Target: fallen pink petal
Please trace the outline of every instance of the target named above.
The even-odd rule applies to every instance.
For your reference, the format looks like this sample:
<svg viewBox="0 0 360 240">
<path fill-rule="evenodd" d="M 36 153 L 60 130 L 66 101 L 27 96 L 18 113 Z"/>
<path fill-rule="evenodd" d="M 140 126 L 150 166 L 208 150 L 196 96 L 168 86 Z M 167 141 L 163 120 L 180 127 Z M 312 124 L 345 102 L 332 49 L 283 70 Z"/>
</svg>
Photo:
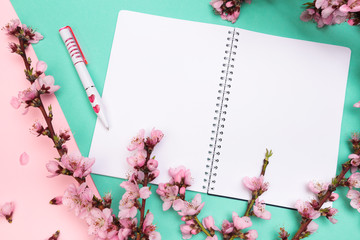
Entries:
<svg viewBox="0 0 360 240">
<path fill-rule="evenodd" d="M 28 164 L 30 159 L 29 155 L 25 152 L 23 152 L 20 156 L 20 164 L 23 165 L 23 166 Z"/>
</svg>

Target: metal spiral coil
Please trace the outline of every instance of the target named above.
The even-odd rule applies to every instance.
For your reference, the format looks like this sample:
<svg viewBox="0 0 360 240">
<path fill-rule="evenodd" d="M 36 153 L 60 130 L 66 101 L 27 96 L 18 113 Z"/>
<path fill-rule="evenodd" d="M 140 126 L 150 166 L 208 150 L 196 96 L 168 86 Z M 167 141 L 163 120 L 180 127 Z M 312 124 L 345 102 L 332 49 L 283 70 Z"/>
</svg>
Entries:
<svg viewBox="0 0 360 240">
<path fill-rule="evenodd" d="M 229 36 L 227 38 L 227 42 L 225 46 L 226 47 L 224 59 L 224 63 L 222 65 L 221 75 L 220 79 L 217 99 L 214 118 L 213 119 L 214 121 L 212 125 L 211 135 L 207 160 L 203 186 L 203 189 L 207 189 L 207 193 L 210 190 L 215 190 L 215 186 L 218 167 L 218 163 L 220 162 L 220 153 L 222 138 L 224 131 L 229 98 L 230 91 L 233 72 L 235 58 L 238 41 L 239 32 L 235 29 L 231 30 L 233 31 L 228 31 Z"/>
</svg>

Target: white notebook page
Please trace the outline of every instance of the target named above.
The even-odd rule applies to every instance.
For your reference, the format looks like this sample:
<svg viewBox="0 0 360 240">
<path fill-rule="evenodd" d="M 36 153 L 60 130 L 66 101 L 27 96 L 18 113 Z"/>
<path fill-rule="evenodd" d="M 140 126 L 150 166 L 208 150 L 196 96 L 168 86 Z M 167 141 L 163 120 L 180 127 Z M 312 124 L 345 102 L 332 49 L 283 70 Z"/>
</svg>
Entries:
<svg viewBox="0 0 360 240">
<path fill-rule="evenodd" d="M 117 177 L 126 178 L 129 168 L 125 159 L 130 155 L 126 148 L 139 129 L 144 128 L 149 134 L 153 127 L 162 130 L 165 134 L 163 140 L 156 148 L 154 153 L 159 163 L 160 175 L 156 182 L 166 182 L 170 179 L 167 173 L 169 168 L 183 165 L 191 169 L 194 180 L 192 190 L 201 191 L 207 191 L 202 188 L 206 161 L 208 154 L 218 86 L 222 66 L 227 34 L 232 28 L 165 18 L 125 11 L 121 11 L 119 15 L 110 58 L 103 94 L 103 99 L 110 126 L 110 131 L 105 130 L 100 121 L 97 121 L 89 156 L 97 158 L 93 169 L 94 173 Z"/>
<path fill-rule="evenodd" d="M 228 105 L 221 145 L 221 154 L 219 158 L 218 169 L 212 171 L 218 175 L 212 179 L 216 181 L 212 186 L 214 190 L 209 193 L 225 196 L 246 199 L 251 197 L 250 192 L 243 187 L 242 180 L 244 176 L 259 176 L 266 148 L 272 149 L 274 154 L 267 169 L 265 177 L 270 183 L 270 188 L 261 198 L 268 203 L 293 208 L 296 200 L 310 197 L 307 187 L 308 182 L 313 179 L 329 181 L 335 176 L 337 163 L 341 123 L 350 56 L 350 52 L 348 48 L 272 36 L 238 29 L 239 34 L 232 78 Z"/>
</svg>

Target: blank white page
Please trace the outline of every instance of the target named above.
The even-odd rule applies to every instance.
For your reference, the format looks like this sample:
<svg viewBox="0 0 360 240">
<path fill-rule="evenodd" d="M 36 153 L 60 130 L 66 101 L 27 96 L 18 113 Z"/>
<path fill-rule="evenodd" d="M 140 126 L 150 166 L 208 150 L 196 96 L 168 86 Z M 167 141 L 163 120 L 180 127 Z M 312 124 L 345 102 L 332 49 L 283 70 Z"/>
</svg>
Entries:
<svg viewBox="0 0 360 240">
<path fill-rule="evenodd" d="M 160 144 L 155 149 L 154 154 L 159 162 L 160 175 L 156 183 L 169 181 L 168 168 L 183 165 L 191 169 L 194 180 L 192 190 L 207 191 L 202 188 L 210 140 L 218 87 L 222 66 L 228 30 L 233 28 L 166 18 L 125 11 L 121 11 L 118 18 L 103 94 L 103 99 L 110 126 L 110 131 L 105 130 L 100 121 L 97 121 L 89 156 L 97 158 L 93 169 L 94 173 L 117 177 L 126 178 L 129 168 L 125 159 L 132 154 L 126 148 L 132 139 L 143 127 L 149 134 L 153 127 L 163 131 L 164 137 Z"/>
<path fill-rule="evenodd" d="M 338 156 L 341 123 L 350 56 L 350 49 L 342 47 L 272 36 L 238 29 L 239 33 L 233 71 L 231 84 L 228 106 L 224 124 L 218 168 L 213 170 L 218 175 L 211 179 L 216 181 L 212 186 L 214 190 L 209 193 L 244 199 L 249 199 L 252 195 L 243 187 L 242 178 L 246 176 L 259 176 L 261 169 L 266 148 L 273 150 L 274 154 L 267 169 L 265 178 L 270 184 L 269 190 L 261 197 L 266 203 L 293 208 L 296 200 L 310 197 L 307 187 L 308 182 L 313 179 L 329 181 L 335 176 Z"/>
</svg>

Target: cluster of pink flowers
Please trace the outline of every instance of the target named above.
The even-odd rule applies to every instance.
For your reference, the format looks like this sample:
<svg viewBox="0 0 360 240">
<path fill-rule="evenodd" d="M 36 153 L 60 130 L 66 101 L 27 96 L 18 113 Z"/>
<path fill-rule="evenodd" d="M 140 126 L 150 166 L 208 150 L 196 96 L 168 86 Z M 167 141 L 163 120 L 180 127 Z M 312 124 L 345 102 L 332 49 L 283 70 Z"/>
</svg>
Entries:
<svg viewBox="0 0 360 240">
<path fill-rule="evenodd" d="M 209 3 L 213 8 L 215 12 L 216 13 L 220 15 L 222 19 L 235 23 L 239 17 L 241 4 L 245 2 L 250 4 L 252 0 L 213 0 Z"/>
<path fill-rule="evenodd" d="M 60 87 L 54 84 L 54 78 L 51 76 L 42 76 L 47 67 L 46 63 L 42 61 L 38 61 L 35 74 L 32 74 L 32 79 L 30 87 L 22 91 L 19 91 L 18 96 L 12 98 L 10 103 L 15 109 L 19 109 L 23 104 L 25 109 L 24 114 L 26 114 L 30 106 L 35 107 L 39 107 L 40 102 L 39 101 L 39 96 L 42 94 L 51 94 L 58 90 Z"/>
<path fill-rule="evenodd" d="M 324 199 L 325 195 L 331 187 L 332 187 L 330 183 L 324 183 L 312 181 L 313 182 L 309 182 L 308 186 L 311 192 L 315 194 L 318 200 L 314 199 L 310 201 L 304 201 L 298 200 L 295 205 L 298 211 L 304 220 L 312 220 L 316 219 L 322 216 L 326 217 L 331 222 L 334 224 L 338 222 L 334 217 L 338 211 L 337 209 L 330 207 L 321 208 L 323 203 L 320 205 L 320 200 Z M 308 236 L 314 233 L 318 229 L 318 225 L 313 220 L 308 225 L 305 231 L 301 233 L 303 237 Z M 329 202 L 333 202 L 337 200 L 339 196 L 337 193 L 331 192 L 331 195 L 325 200 Z"/>
<path fill-rule="evenodd" d="M 352 174 L 351 175 L 347 180 L 344 185 L 350 188 L 346 196 L 350 199 L 351 199 L 350 204 L 353 208 L 358 210 L 360 213 L 360 192 L 356 190 L 353 189 L 356 188 L 360 188 L 360 172 L 356 172 L 359 170 L 360 160 L 360 156 L 357 154 L 350 154 L 349 157 L 351 166 L 351 170 Z"/>
<path fill-rule="evenodd" d="M 73 154 L 67 155 L 69 154 L 65 154 L 61 157 L 60 161 L 50 160 L 48 164 L 46 166 L 49 172 L 53 174 L 48 177 L 54 177 L 59 175 L 60 174 L 71 175 L 76 178 L 84 178 L 91 173 L 91 168 L 94 163 L 95 163 L 95 159 L 91 158 L 87 158 L 80 155 Z"/>
<path fill-rule="evenodd" d="M 156 145 L 162 139 L 163 135 L 161 131 L 153 129 L 150 137 L 144 139 L 144 130 L 141 130 L 137 136 L 132 141 L 128 148 L 134 154 L 126 160 L 132 168 L 132 173 L 127 181 L 123 182 L 119 185 L 126 190 L 121 199 L 119 205 L 120 210 L 117 218 L 112 212 L 111 205 L 112 200 L 110 194 L 105 195 L 102 200 L 95 199 L 93 193 L 84 181 L 79 187 L 71 184 L 62 197 L 52 199 L 53 204 L 62 204 L 74 210 L 76 215 L 83 219 L 85 219 L 89 226 L 88 233 L 94 236 L 98 240 L 125 240 L 129 239 L 160 240 L 161 238 L 160 233 L 156 231 L 156 227 L 153 223 L 154 215 L 150 212 L 145 213 L 145 201 L 151 194 L 150 188 L 147 185 L 159 175 L 158 163 L 154 158 L 150 158 L 152 151 Z M 55 176 L 59 174 L 70 174 L 76 178 L 85 178 L 91 171 L 91 167 L 95 160 L 80 156 L 64 154 L 59 162 L 54 161 L 50 161 L 47 166 L 50 172 Z M 140 224 L 138 225 L 137 212 L 140 211 Z M 142 198 L 142 202 L 138 201 Z"/>
<path fill-rule="evenodd" d="M 264 201 L 259 201 L 258 197 L 268 190 L 269 183 L 268 182 L 264 182 L 264 176 L 260 174 L 260 177 L 255 177 L 249 178 L 251 177 L 246 177 L 243 179 L 243 183 L 251 192 L 252 190 L 252 196 L 256 196 L 256 200 L 254 198 L 255 204 L 253 207 L 253 214 L 258 217 L 266 220 L 270 220 L 271 218 L 271 214 L 269 211 L 265 210 L 265 205 Z"/>
<path fill-rule="evenodd" d="M 43 36 L 30 27 L 28 27 L 24 24 L 21 24 L 18 18 L 17 20 L 11 20 L 8 24 L 7 23 L 3 29 L 6 30 L 9 35 L 12 35 L 16 37 L 21 38 L 27 42 L 30 43 L 36 43 L 43 39 Z"/>
<path fill-rule="evenodd" d="M 232 221 L 224 220 L 221 229 L 216 226 L 212 216 L 207 216 L 200 222 L 197 216 L 199 215 L 204 206 L 200 194 L 196 194 L 192 201 L 186 201 L 185 199 L 186 189 L 191 186 L 191 174 L 189 170 L 182 166 L 169 169 L 169 174 L 171 178 L 168 183 L 160 183 L 156 192 L 163 201 L 163 210 L 166 211 L 172 207 L 181 216 L 181 220 L 185 222 L 180 227 L 183 239 L 189 239 L 194 235 L 204 232 L 207 236 L 206 240 L 216 240 L 219 238 L 214 234 L 217 232 L 222 235 L 225 239 L 232 239 L 236 238 L 254 240 L 259 236 L 256 230 L 250 230 L 244 233 L 244 229 L 253 226 L 249 216 L 253 215 L 265 219 L 270 219 L 271 215 L 270 212 L 266 211 L 264 202 L 259 200 L 258 197 L 268 189 L 268 183 L 264 181 L 264 176 L 250 178 L 246 176 L 243 181 L 244 185 L 252 192 L 253 199 L 249 203 L 248 207 L 249 211 L 243 217 L 239 217 L 237 213 L 233 212 Z M 268 159 L 273 153 L 267 151 L 266 160 L 268 164 Z"/>
<path fill-rule="evenodd" d="M 132 173 L 129 177 L 128 181 L 122 182 L 120 186 L 123 187 L 126 191 L 121 200 L 119 206 L 119 215 L 120 223 L 125 227 L 119 230 L 119 240 L 126 239 L 137 236 L 136 234 L 141 234 L 144 239 L 158 240 L 161 239 L 160 233 L 156 231 L 156 227 L 152 222 L 154 218 L 152 213 L 148 212 L 145 217 L 141 215 L 142 233 L 137 232 L 137 214 L 139 209 L 142 215 L 145 207 L 145 201 L 151 194 L 150 188 L 147 186 L 149 182 L 153 181 L 159 174 L 158 165 L 158 161 L 153 158 L 150 158 L 153 148 L 159 143 L 163 137 L 163 133 L 159 130 L 153 129 L 151 132 L 149 137 L 145 138 L 145 131 L 141 129 L 136 138 L 135 136 L 128 147 L 128 150 L 133 152 L 133 155 L 127 158 L 127 162 L 132 168 Z M 139 198 L 143 200 L 140 204 Z"/>
<path fill-rule="evenodd" d="M 340 24 L 346 21 L 351 25 L 358 25 L 360 21 L 360 17 L 358 13 L 360 12 L 360 1 L 356 0 L 314 0 L 314 2 L 310 2 L 306 4 L 307 8 L 300 16 L 301 20 L 306 21 L 310 21 L 312 20 L 316 22 L 319 28 L 320 28 L 326 25 Z"/>
<path fill-rule="evenodd" d="M 12 223 L 13 211 L 14 213 L 15 206 L 14 202 L 8 202 L 0 206 L 0 217 L 4 217 L 9 223 Z"/>
</svg>

